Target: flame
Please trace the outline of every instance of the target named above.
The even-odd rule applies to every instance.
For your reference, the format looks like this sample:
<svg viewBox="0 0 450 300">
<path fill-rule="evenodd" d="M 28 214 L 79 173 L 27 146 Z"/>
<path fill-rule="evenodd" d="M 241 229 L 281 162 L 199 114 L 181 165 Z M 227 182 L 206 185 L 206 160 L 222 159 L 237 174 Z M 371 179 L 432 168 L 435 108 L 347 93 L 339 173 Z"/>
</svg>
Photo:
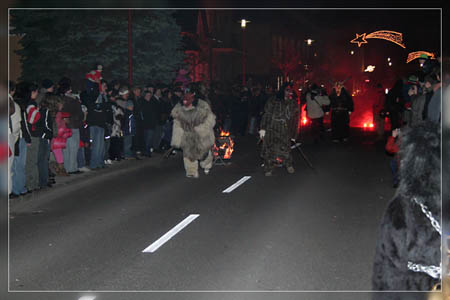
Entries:
<svg viewBox="0 0 450 300">
<path fill-rule="evenodd" d="M 232 138 L 230 136 L 230 132 L 224 131 L 222 129 L 218 138 L 221 142 L 219 148 L 217 145 L 217 140 L 214 146 L 214 155 L 217 156 L 221 155 L 223 152 L 223 159 L 230 159 L 234 150 L 234 142 Z"/>
<path fill-rule="evenodd" d="M 220 135 L 221 137 L 230 136 L 230 132 L 229 132 L 222 130 L 221 129 Z"/>
</svg>

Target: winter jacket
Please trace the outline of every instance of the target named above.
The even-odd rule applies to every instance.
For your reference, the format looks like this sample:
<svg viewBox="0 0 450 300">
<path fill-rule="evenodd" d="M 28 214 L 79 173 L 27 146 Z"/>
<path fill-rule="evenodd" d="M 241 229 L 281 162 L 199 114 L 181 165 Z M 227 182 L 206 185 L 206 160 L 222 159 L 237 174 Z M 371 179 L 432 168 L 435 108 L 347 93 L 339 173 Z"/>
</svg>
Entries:
<svg viewBox="0 0 450 300">
<path fill-rule="evenodd" d="M 324 116 L 324 111 L 322 107 L 325 106 L 330 105 L 330 101 L 329 97 L 325 95 L 323 96 L 313 92 L 309 92 L 306 96 L 307 102 L 306 101 L 307 109 L 307 114 L 310 119 L 315 119 L 320 118 Z"/>
<path fill-rule="evenodd" d="M 57 132 L 56 136 L 52 139 L 51 144 L 51 150 L 62 149 L 66 148 L 66 139 L 72 136 L 72 130 L 69 128 L 67 128 L 65 118 L 69 118 L 70 116 L 68 113 L 60 112 L 59 111 L 56 115 Z"/>
<path fill-rule="evenodd" d="M 41 117 L 37 123 L 35 124 L 35 128 L 36 128 L 34 132 L 35 136 L 45 139 L 51 140 L 53 137 L 53 121 L 50 112 L 47 108 L 41 107 L 40 111 Z"/>
<path fill-rule="evenodd" d="M 154 129 L 158 124 L 160 114 L 161 116 L 160 110 L 160 106 L 155 98 L 151 98 L 149 102 L 145 100 L 142 104 L 141 111 L 142 124 L 144 129 Z"/>
<path fill-rule="evenodd" d="M 19 138 L 21 133 L 21 126 L 22 116 L 20 106 L 13 100 L 11 96 L 10 100 L 14 105 L 15 109 L 13 114 L 10 117 L 12 129 L 11 127 L 11 134 L 12 140 L 10 140 L 11 145 L 15 144 Z"/>
<path fill-rule="evenodd" d="M 111 107 L 113 112 L 113 123 L 111 131 L 111 137 L 121 137 L 123 136 L 122 127 L 122 120 L 124 116 L 124 112 L 122 108 L 114 103 L 113 103 Z"/>
<path fill-rule="evenodd" d="M 83 124 L 84 115 L 82 110 L 80 101 L 78 99 L 71 97 L 67 96 L 63 96 L 64 103 L 62 111 L 70 114 L 69 121 L 68 119 L 67 127 L 73 129 L 80 129 Z"/>
<path fill-rule="evenodd" d="M 27 118 L 26 107 L 24 108 L 21 101 L 17 101 L 18 105 L 19 104 L 21 116 L 20 126 L 21 132 L 20 130 L 19 137 L 24 139 L 27 144 L 31 143 L 31 134 L 29 130 L 29 128 L 27 124 Z M 18 154 L 16 154 L 18 157 L 19 153 L 20 152 L 15 152 Z M 18 149 L 18 144 L 16 143 L 17 144 L 16 146 Z"/>
<path fill-rule="evenodd" d="M 37 104 L 34 100 L 30 99 L 26 108 L 27 117 L 26 118 L 28 129 L 32 137 L 39 137 L 39 132 L 37 132 L 37 128 L 36 125 L 38 121 L 39 121 L 41 117 L 41 113 L 39 111 Z"/>
<path fill-rule="evenodd" d="M 95 93 L 90 94 L 84 91 L 80 96 L 83 102 L 86 106 L 88 110 L 87 121 L 87 125 L 92 126 L 105 127 L 107 115 L 107 107 L 108 100 L 106 94 L 93 94 Z"/>
<path fill-rule="evenodd" d="M 386 144 L 385 148 L 388 153 L 395 154 L 399 151 L 399 144 L 397 139 L 392 136 L 389 136 Z"/>
<path fill-rule="evenodd" d="M 385 107 L 387 112 L 394 113 L 401 113 L 405 110 L 404 109 L 405 102 L 403 98 L 403 95 L 394 89 L 390 90 L 386 97 Z"/>
<path fill-rule="evenodd" d="M 151 100 L 152 101 L 154 101 L 154 105 L 156 108 L 157 125 L 162 125 L 164 124 L 163 117 L 164 111 L 163 102 L 162 98 L 158 98 L 155 96 L 153 96 Z"/>
<path fill-rule="evenodd" d="M 129 135 L 133 136 L 136 135 L 136 120 L 133 111 L 126 109 L 124 111 L 124 116 L 122 120 L 122 131 L 124 136 L 129 136 Z"/>
</svg>

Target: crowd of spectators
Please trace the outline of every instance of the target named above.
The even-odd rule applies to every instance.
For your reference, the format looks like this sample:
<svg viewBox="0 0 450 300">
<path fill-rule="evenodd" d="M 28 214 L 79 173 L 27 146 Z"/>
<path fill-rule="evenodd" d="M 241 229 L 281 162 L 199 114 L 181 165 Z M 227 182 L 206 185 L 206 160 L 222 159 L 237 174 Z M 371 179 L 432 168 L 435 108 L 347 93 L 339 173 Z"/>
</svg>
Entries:
<svg viewBox="0 0 450 300">
<path fill-rule="evenodd" d="M 183 82 L 170 85 L 154 82 L 139 86 L 129 86 L 117 80 L 107 81 L 102 78 L 103 67 L 99 63 L 84 78 L 86 84 L 82 92 L 73 93 L 72 81 L 64 76 L 55 84 L 51 79 L 44 79 L 39 86 L 34 83 L 10 83 L 9 95 L 10 109 L 10 149 L 13 153 L 10 157 L 10 177 L 9 192 L 12 198 L 40 189 L 51 187 L 55 181 L 54 176 L 68 176 L 105 168 L 116 161 L 149 158 L 156 153 L 161 153 L 169 149 L 172 132 L 171 110 L 184 96 Z M 426 120 L 440 123 L 441 109 L 440 93 L 441 85 L 440 74 L 431 60 L 426 60 L 421 72 L 397 81 L 386 96 L 382 86 L 378 85 L 373 110 L 377 139 L 384 140 L 384 119 L 388 116 L 392 130 L 407 126 L 415 126 Z M 201 98 L 207 101 L 217 118 L 217 127 L 236 136 L 257 135 L 265 105 L 270 97 L 276 97 L 276 90 L 269 85 L 264 87 L 261 83 L 245 85 L 227 85 L 221 82 L 206 84 L 198 82 Z M 316 143 L 324 138 L 323 118 L 331 112 L 333 142 L 346 141 L 348 137 L 348 126 L 350 115 L 353 110 L 353 101 L 342 85 L 334 87 L 329 96 L 323 86 L 312 84 L 300 94 L 300 106 L 305 105 L 306 113 L 312 124 L 312 134 Z M 345 119 L 337 120 L 337 112 L 345 108 Z M 396 164 L 391 164 L 396 179 Z"/>
<path fill-rule="evenodd" d="M 123 160 L 151 158 L 156 153 L 163 153 L 170 148 L 173 121 L 170 116 L 171 110 L 184 96 L 183 83 L 176 83 L 169 85 L 154 82 L 141 86 L 129 86 L 117 80 L 107 81 L 102 78 L 103 65 L 97 64 L 84 78 L 85 85 L 82 92 L 74 92 L 71 79 L 63 77 L 56 83 L 49 79 L 44 79 L 39 84 L 22 82 L 17 84 L 10 82 L 9 95 L 10 110 L 9 127 L 10 131 L 9 148 L 14 153 L 10 156 L 9 193 L 12 198 L 50 187 L 56 182 L 55 176 L 72 176 L 86 172 L 104 169 L 115 162 Z M 208 85 L 198 82 L 201 98 L 208 102 L 217 117 L 218 127 L 237 135 L 255 134 L 263 112 L 266 100 L 273 92 L 271 88 L 264 89 L 260 83 L 249 88 L 237 86 L 227 87 L 219 83 Z"/>
</svg>

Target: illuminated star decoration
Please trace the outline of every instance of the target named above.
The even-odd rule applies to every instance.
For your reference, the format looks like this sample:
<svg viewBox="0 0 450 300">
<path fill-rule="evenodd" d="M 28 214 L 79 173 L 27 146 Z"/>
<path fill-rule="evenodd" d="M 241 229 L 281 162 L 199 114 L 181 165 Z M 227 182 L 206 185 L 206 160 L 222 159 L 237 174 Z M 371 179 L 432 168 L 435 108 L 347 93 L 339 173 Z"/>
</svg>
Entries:
<svg viewBox="0 0 450 300">
<path fill-rule="evenodd" d="M 427 56 L 431 59 L 435 59 L 435 57 L 434 53 L 432 53 L 424 51 L 415 51 L 417 52 L 413 52 L 409 53 L 407 59 L 407 63 L 411 62 L 411 61 L 416 59 L 420 57 L 423 54 Z"/>
<path fill-rule="evenodd" d="M 366 39 L 374 38 L 379 39 L 383 39 L 394 43 L 402 47 L 402 48 L 406 48 L 405 43 L 404 45 L 403 40 L 402 33 L 392 31 L 384 30 L 380 30 L 382 31 L 378 31 L 368 34 L 367 36 L 364 32 L 362 35 L 356 34 L 356 38 L 352 40 L 351 39 L 351 43 L 358 43 L 358 48 L 362 44 L 367 43 Z"/>
<path fill-rule="evenodd" d="M 356 39 L 355 37 L 352 41 L 351 39 L 351 43 L 357 43 L 359 48 L 360 46 L 361 48 L 361 44 L 365 44 L 368 43 L 365 38 L 366 38 L 366 34 L 364 33 L 360 35 L 358 34 L 356 34 Z"/>
</svg>

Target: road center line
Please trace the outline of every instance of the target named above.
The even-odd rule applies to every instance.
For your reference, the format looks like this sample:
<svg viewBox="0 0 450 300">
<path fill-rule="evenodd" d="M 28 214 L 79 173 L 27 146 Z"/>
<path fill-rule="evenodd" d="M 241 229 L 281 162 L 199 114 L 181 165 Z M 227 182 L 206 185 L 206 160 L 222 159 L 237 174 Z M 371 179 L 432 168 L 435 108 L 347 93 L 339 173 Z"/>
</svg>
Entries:
<svg viewBox="0 0 450 300">
<path fill-rule="evenodd" d="M 245 176 L 238 181 L 223 191 L 223 193 L 229 193 L 231 192 L 238 187 L 251 178 L 251 176 Z"/>
<path fill-rule="evenodd" d="M 165 234 L 162 236 L 156 241 L 141 252 L 145 253 L 149 253 L 148 252 L 152 253 L 154 252 L 161 246 L 169 240 L 199 216 L 199 214 L 191 214 L 181 222 Z"/>
</svg>

